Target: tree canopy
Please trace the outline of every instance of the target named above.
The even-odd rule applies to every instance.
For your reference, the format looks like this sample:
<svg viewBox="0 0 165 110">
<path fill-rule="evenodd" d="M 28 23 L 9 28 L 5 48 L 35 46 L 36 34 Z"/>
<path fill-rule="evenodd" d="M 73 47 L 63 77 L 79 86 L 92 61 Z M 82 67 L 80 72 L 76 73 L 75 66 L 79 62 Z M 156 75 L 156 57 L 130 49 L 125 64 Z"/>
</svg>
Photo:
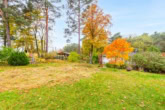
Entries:
<svg viewBox="0 0 165 110">
<path fill-rule="evenodd" d="M 115 40 L 110 44 L 111 45 L 106 46 L 103 53 L 107 55 L 106 56 L 109 60 L 110 58 L 110 63 L 112 64 L 119 65 L 123 65 L 125 62 L 126 61 L 129 59 L 129 55 L 132 51 L 133 52 L 134 49 L 131 47 L 130 43 L 127 42 L 126 39 L 123 39 L 119 38 Z"/>
<path fill-rule="evenodd" d="M 92 4 L 83 14 L 83 25 L 84 23 L 83 33 L 85 37 L 84 38 L 83 43 L 84 47 L 85 45 L 89 45 L 90 46 L 86 47 L 90 52 L 90 63 L 92 63 L 92 59 L 93 53 L 94 48 L 101 48 L 107 45 L 108 43 L 108 36 L 110 33 L 108 29 L 108 28 L 111 24 L 111 16 L 107 14 L 104 14 L 102 9 L 99 8 L 96 4 Z"/>
</svg>

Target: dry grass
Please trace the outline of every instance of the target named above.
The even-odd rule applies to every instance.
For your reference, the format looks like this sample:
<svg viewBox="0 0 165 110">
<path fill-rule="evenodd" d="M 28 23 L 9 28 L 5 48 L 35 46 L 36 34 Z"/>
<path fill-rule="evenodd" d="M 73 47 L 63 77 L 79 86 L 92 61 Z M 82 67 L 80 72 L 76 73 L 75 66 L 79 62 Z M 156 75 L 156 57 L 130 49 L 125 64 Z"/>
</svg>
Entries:
<svg viewBox="0 0 165 110">
<path fill-rule="evenodd" d="M 98 69 L 93 66 L 86 64 L 72 63 L 57 61 L 59 62 L 35 65 L 31 65 L 27 67 L 18 67 L 4 66 L 0 66 L 0 92 L 5 91 L 17 89 L 20 90 L 28 90 L 33 88 L 37 88 L 44 85 L 52 86 L 53 85 L 65 83 L 71 83 L 71 82 L 80 80 L 82 78 L 91 76 L 91 74 L 97 72 Z"/>
</svg>

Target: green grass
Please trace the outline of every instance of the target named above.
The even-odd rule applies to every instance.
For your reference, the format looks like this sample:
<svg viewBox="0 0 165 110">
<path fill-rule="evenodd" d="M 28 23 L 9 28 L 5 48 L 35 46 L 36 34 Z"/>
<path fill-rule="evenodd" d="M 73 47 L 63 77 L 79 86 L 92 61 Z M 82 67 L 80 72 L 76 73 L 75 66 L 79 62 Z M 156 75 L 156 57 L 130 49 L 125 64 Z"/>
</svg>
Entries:
<svg viewBox="0 0 165 110">
<path fill-rule="evenodd" d="M 51 87 L 44 86 L 39 88 L 33 89 L 29 91 L 9 91 L 0 93 L 0 110 L 165 110 L 165 76 L 163 75 L 146 73 L 133 71 L 131 72 L 126 72 L 125 70 L 109 69 L 102 69 L 97 73 L 92 75 L 92 77 L 80 80 L 80 81 L 70 84 L 61 84 Z"/>
</svg>

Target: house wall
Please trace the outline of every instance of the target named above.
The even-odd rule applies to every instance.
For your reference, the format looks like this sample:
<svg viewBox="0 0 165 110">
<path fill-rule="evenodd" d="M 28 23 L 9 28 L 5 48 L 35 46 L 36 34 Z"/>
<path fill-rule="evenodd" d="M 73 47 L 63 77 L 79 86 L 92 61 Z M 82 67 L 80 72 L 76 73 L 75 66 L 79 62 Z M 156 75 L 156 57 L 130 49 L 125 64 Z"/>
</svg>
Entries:
<svg viewBox="0 0 165 110">
<path fill-rule="evenodd" d="M 109 63 L 109 61 L 111 60 L 107 59 L 104 55 L 102 59 L 103 59 L 103 64 Z"/>
</svg>

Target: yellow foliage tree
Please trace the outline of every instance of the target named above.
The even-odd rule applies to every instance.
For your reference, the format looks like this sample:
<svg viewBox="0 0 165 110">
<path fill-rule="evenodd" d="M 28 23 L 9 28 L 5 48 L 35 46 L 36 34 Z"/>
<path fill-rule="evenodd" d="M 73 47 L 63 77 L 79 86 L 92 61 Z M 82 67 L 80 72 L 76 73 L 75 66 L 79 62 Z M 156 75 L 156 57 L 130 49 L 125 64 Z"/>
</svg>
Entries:
<svg viewBox="0 0 165 110">
<path fill-rule="evenodd" d="M 94 48 L 99 49 L 97 48 L 102 48 L 106 46 L 108 42 L 108 36 L 110 33 L 108 30 L 108 28 L 111 24 L 110 19 L 111 21 L 111 16 L 109 15 L 105 15 L 101 9 L 95 4 L 92 4 L 83 14 L 83 25 L 84 23 L 83 33 L 85 37 L 83 41 L 83 47 L 84 49 L 89 50 L 90 56 L 90 63 L 92 63 L 92 59 Z M 88 47 L 84 47 L 84 46 L 88 45 Z"/>
<path fill-rule="evenodd" d="M 127 42 L 126 39 L 123 39 L 119 38 L 117 39 L 110 44 L 111 45 L 106 46 L 103 53 L 107 55 L 106 56 L 109 60 L 110 58 L 110 64 L 121 65 L 122 65 L 126 62 L 125 61 L 129 59 L 129 53 L 130 53 L 134 50 L 131 46 L 130 43 Z"/>
</svg>

